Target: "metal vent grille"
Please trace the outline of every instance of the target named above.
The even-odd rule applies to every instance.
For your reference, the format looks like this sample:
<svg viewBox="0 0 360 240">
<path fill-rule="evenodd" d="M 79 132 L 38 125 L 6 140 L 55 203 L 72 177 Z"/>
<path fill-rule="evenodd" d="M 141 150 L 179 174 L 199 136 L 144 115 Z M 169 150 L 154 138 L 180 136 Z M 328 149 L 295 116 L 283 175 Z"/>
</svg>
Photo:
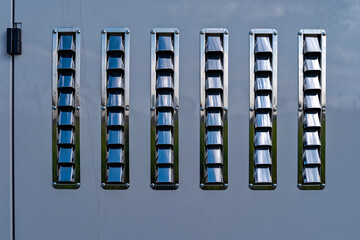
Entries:
<svg viewBox="0 0 360 240">
<path fill-rule="evenodd" d="M 178 154 L 178 119 L 179 97 L 179 31 L 175 28 L 154 28 L 151 32 L 151 187 L 154 189 L 177 189 L 179 185 Z"/>
<path fill-rule="evenodd" d="M 102 30 L 102 97 L 101 101 L 102 117 L 102 180 L 101 186 L 105 189 L 127 189 L 129 186 L 129 98 L 130 44 L 130 31 L 126 28 L 106 28 Z"/>
<path fill-rule="evenodd" d="M 254 190 L 272 190 L 276 188 L 277 184 L 277 92 L 277 47 L 278 37 L 276 29 L 254 29 L 250 31 L 250 99 L 249 132 L 249 187 Z"/>
<path fill-rule="evenodd" d="M 80 187 L 80 128 L 79 124 L 80 106 L 79 98 L 80 74 L 80 30 L 77 28 L 55 28 L 53 31 L 53 53 L 52 102 L 52 118 L 53 164 L 53 187 L 58 188 L 75 189 Z"/>
<path fill-rule="evenodd" d="M 298 188 L 302 190 L 319 190 L 325 188 L 325 122 L 326 100 L 326 31 L 319 29 L 303 29 L 298 32 L 298 69 L 299 99 L 298 108 L 299 112 L 298 117 Z"/>
<path fill-rule="evenodd" d="M 200 187 L 204 190 L 222 190 L 228 188 L 228 151 L 227 147 L 228 131 L 227 110 L 228 112 L 228 31 L 223 28 L 207 28 L 200 31 L 200 92 L 200 111 Z"/>
</svg>

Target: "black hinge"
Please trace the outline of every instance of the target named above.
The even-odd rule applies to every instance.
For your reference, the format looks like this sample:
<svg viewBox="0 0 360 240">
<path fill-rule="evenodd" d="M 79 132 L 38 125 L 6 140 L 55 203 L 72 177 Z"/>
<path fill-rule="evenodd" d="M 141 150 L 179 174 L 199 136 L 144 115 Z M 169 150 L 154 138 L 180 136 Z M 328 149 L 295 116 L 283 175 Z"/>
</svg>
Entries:
<svg viewBox="0 0 360 240">
<path fill-rule="evenodd" d="M 11 55 L 20 55 L 22 51 L 21 31 L 21 24 L 15 24 L 15 27 L 13 28 L 7 28 L 7 53 Z"/>
</svg>

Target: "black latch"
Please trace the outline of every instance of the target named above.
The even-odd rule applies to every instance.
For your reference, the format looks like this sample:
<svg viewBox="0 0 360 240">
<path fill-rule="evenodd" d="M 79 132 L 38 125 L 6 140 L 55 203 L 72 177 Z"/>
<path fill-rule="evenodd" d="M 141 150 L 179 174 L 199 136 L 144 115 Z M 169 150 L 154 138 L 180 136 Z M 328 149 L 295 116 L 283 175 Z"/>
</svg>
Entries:
<svg viewBox="0 0 360 240">
<path fill-rule="evenodd" d="M 7 53 L 11 55 L 20 55 L 22 51 L 21 32 L 21 23 L 15 23 L 15 27 L 13 28 L 7 28 Z"/>
</svg>

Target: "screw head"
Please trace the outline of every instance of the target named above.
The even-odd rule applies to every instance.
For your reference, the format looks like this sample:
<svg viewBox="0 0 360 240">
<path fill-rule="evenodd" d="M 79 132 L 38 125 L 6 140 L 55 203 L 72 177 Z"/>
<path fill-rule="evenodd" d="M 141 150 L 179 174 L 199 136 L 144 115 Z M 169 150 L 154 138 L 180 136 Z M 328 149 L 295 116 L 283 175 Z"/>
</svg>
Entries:
<svg viewBox="0 0 360 240">
<path fill-rule="evenodd" d="M 176 112 L 179 108 L 177 105 L 175 108 Z"/>
<path fill-rule="evenodd" d="M 80 29 L 77 29 L 76 32 L 78 34 L 80 34 Z"/>
<path fill-rule="evenodd" d="M 202 182 L 200 185 L 200 188 L 204 188 L 204 184 Z"/>
<path fill-rule="evenodd" d="M 57 33 L 57 29 L 53 29 L 52 33 L 53 31 L 53 33 Z"/>
<path fill-rule="evenodd" d="M 300 183 L 297 185 L 299 189 L 302 189 L 302 184 Z"/>
<path fill-rule="evenodd" d="M 75 184 L 77 185 L 75 186 L 80 187 L 80 183 L 79 182 Z"/>
<path fill-rule="evenodd" d="M 322 188 L 325 188 L 325 184 L 323 182 L 321 185 Z"/>
<path fill-rule="evenodd" d="M 154 188 L 156 186 L 154 185 L 156 184 L 152 183 L 150 184 L 151 188 Z"/>
<path fill-rule="evenodd" d="M 204 111 L 204 107 L 202 105 L 200 108 L 201 111 Z"/>
<path fill-rule="evenodd" d="M 129 110 L 129 106 L 127 105 L 125 108 L 126 112 L 127 111 Z"/>
<path fill-rule="evenodd" d="M 101 183 L 101 186 L 104 187 L 105 187 L 106 184 L 105 183 Z"/>
<path fill-rule="evenodd" d="M 274 35 L 276 36 L 277 35 L 277 31 L 274 31 L 273 34 Z"/>
<path fill-rule="evenodd" d="M 253 35 L 253 31 L 249 31 L 249 34 L 252 35 Z"/>
<path fill-rule="evenodd" d="M 322 35 L 325 36 L 326 36 L 326 32 L 324 31 L 322 31 Z"/>
<path fill-rule="evenodd" d="M 55 110 L 57 109 L 57 106 L 52 106 L 52 109 Z"/>
<path fill-rule="evenodd" d="M 255 110 L 251 107 L 248 109 L 251 111 Z"/>
<path fill-rule="evenodd" d="M 76 110 L 80 110 L 80 106 L 76 106 Z"/>
<path fill-rule="evenodd" d="M 276 189 L 277 185 L 275 182 L 273 185 L 274 189 Z"/>
<path fill-rule="evenodd" d="M 326 108 L 324 107 L 322 107 L 322 111 L 325 112 L 326 110 Z"/>
<path fill-rule="evenodd" d="M 227 111 L 229 109 L 226 107 L 224 107 L 224 111 Z"/>
<path fill-rule="evenodd" d="M 153 30 L 151 30 L 151 34 L 155 34 L 155 31 Z"/>
<path fill-rule="evenodd" d="M 179 34 L 179 30 L 175 30 L 175 34 L 178 35 Z"/>
<path fill-rule="evenodd" d="M 129 183 L 127 183 L 125 184 L 126 188 L 129 188 L 130 184 L 129 186 Z"/>
<path fill-rule="evenodd" d="M 202 30 L 200 32 L 201 35 L 204 35 L 205 32 Z"/>
<path fill-rule="evenodd" d="M 130 32 L 127 28 L 125 31 L 126 34 L 129 34 Z"/>
<path fill-rule="evenodd" d="M 277 108 L 276 107 L 272 109 L 274 110 L 272 111 L 277 112 Z"/>
<path fill-rule="evenodd" d="M 155 109 L 154 105 L 153 107 L 152 105 L 151 110 L 154 111 Z"/>
<path fill-rule="evenodd" d="M 254 187 L 254 186 L 251 182 L 249 185 L 250 190 L 251 189 L 255 188 Z"/>
<path fill-rule="evenodd" d="M 175 185 L 176 190 L 179 186 L 179 184 L 177 182 Z"/>
<path fill-rule="evenodd" d="M 228 31 L 226 29 L 224 32 L 225 35 L 228 35 Z"/>
<path fill-rule="evenodd" d="M 105 106 L 101 106 L 101 109 L 104 110 L 107 108 Z"/>
<path fill-rule="evenodd" d="M 228 189 L 228 184 L 226 182 L 224 185 L 225 190 L 227 187 Z"/>
<path fill-rule="evenodd" d="M 55 182 L 53 182 L 52 185 L 55 186 L 58 184 Z"/>
<path fill-rule="evenodd" d="M 102 34 L 105 34 L 106 32 L 103 28 L 101 31 Z"/>
<path fill-rule="evenodd" d="M 298 34 L 300 37 L 302 34 L 302 32 L 299 31 Z"/>
<path fill-rule="evenodd" d="M 302 110 L 301 106 L 300 108 L 299 106 L 298 111 L 301 112 Z"/>
</svg>

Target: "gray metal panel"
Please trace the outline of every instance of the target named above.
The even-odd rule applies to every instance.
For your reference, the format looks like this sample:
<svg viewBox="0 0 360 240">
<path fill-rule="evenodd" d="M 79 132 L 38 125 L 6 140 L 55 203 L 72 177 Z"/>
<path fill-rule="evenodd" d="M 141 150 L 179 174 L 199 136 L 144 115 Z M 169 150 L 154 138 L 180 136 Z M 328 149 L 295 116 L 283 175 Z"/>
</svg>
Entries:
<svg viewBox="0 0 360 240">
<path fill-rule="evenodd" d="M 11 165 L 11 101 L 12 93 L 11 80 L 12 76 L 11 71 L 12 65 L 11 60 L 11 56 L 7 54 L 6 28 L 12 27 L 12 1 L 4 1 L 1 3 L 0 14 L 0 30 L 1 34 L 0 41 L 0 71 L 1 75 L 0 88 L 0 150 L 1 157 L 0 172 L 0 239 L 8 240 L 12 239 L 12 218 L 11 214 L 12 198 L 11 180 L 12 176 Z"/>
<path fill-rule="evenodd" d="M 116 238 L 129 239 L 170 239 L 247 239 L 352 239 L 360 234 L 359 224 L 360 214 L 360 189 L 356 180 L 359 175 L 360 161 L 354 160 L 358 149 L 357 134 L 360 130 L 360 113 L 358 60 L 360 56 L 360 44 L 354 44 L 354 39 L 360 39 L 358 1 L 280 1 L 195 1 L 185 0 L 180 2 L 168 1 L 73 1 L 17 0 L 17 20 L 23 22 L 23 55 L 16 57 L 15 145 L 16 155 L 16 239 L 69 239 L 108 240 Z M 149 31 L 155 27 L 169 27 L 176 26 L 181 33 L 180 56 L 180 88 L 179 141 L 181 148 L 179 155 L 180 187 L 175 191 L 154 191 L 149 187 L 150 125 L 149 103 L 150 71 Z M 229 45 L 229 158 L 229 188 L 225 191 L 202 191 L 199 187 L 199 95 L 199 31 L 206 27 L 226 27 L 231 34 Z M 50 183 L 51 174 L 51 31 L 53 27 L 78 27 L 82 30 L 81 69 L 81 187 L 75 191 L 53 189 Z M 101 67 L 101 39 L 99 31 L 105 27 L 126 27 L 131 29 L 130 139 L 131 185 L 127 191 L 104 191 L 100 185 L 101 138 L 100 93 Z M 321 28 L 327 31 L 327 186 L 323 191 L 301 191 L 296 187 L 297 165 L 297 37 L 298 28 Z M 251 191 L 248 187 L 248 125 L 249 89 L 248 30 L 258 27 L 275 28 L 279 31 L 278 88 L 278 162 L 277 191 Z"/>
</svg>

